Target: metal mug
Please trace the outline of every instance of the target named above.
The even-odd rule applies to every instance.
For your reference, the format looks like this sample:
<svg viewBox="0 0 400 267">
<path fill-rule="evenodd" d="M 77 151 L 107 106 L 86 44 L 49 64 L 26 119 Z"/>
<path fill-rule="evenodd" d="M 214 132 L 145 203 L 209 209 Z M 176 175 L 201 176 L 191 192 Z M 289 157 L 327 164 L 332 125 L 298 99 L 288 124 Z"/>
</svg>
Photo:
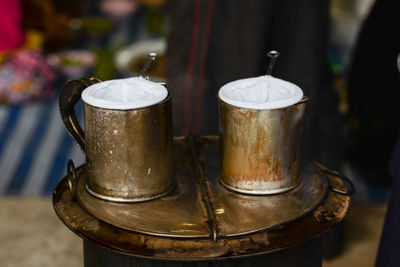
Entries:
<svg viewBox="0 0 400 267">
<path fill-rule="evenodd" d="M 259 110 L 239 107 L 228 104 L 219 98 L 220 126 L 221 173 L 220 182 L 226 187 L 233 191 L 250 194 L 274 194 L 287 191 L 295 187 L 299 182 L 299 174 L 302 163 L 302 144 L 304 124 L 303 115 L 308 98 L 304 97 L 301 101 L 288 107 L 283 108 Z"/>
<path fill-rule="evenodd" d="M 150 200 L 161 197 L 169 193 L 174 188 L 173 173 L 173 148 L 171 102 L 171 95 L 168 89 L 168 96 L 160 102 L 147 107 L 125 110 L 107 109 L 90 105 L 84 102 L 85 122 L 85 133 L 81 128 L 75 114 L 74 107 L 81 97 L 82 92 L 86 87 L 102 81 L 94 77 L 85 77 L 69 81 L 64 85 L 60 93 L 59 102 L 61 117 L 68 131 L 86 154 L 86 170 L 87 180 L 86 189 L 93 195 L 102 199 L 119 202 L 134 202 Z"/>
</svg>

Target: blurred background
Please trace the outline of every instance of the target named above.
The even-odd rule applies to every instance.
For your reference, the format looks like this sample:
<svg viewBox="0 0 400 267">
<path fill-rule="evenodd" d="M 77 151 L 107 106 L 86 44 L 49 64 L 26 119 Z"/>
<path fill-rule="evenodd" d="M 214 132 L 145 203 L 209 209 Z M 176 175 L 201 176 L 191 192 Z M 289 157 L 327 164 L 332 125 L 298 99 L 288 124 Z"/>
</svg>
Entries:
<svg viewBox="0 0 400 267">
<path fill-rule="evenodd" d="M 67 160 L 72 158 L 77 166 L 85 162 L 84 154 L 68 134 L 60 118 L 58 106 L 58 93 L 65 81 L 90 74 L 104 80 L 136 76 L 146 61 L 148 52 L 157 52 L 159 57 L 146 73 L 153 80 L 167 82 L 173 94 L 174 135 L 195 135 L 218 134 L 218 119 L 217 92 L 222 85 L 233 80 L 265 74 L 268 62 L 266 53 L 273 48 L 281 53 L 273 75 L 299 85 L 311 100 L 307 113 L 305 149 L 315 159 L 330 168 L 339 170 L 351 178 L 356 187 L 352 210 L 345 222 L 326 238 L 324 266 L 371 266 L 375 264 L 389 198 L 396 187 L 389 165 L 394 152 L 400 125 L 396 114 L 400 88 L 397 58 L 400 48 L 396 35 L 399 24 L 396 18 L 399 2 L 386 0 L 271 0 L 265 1 L 189 0 L 0 0 L 0 118 L 0 256 L 1 266 L 82 266 L 82 245 L 80 239 L 62 225 L 52 210 L 50 196 L 56 185 L 66 173 Z M 76 107 L 77 114 L 82 122 L 83 108 L 80 102 Z"/>
</svg>

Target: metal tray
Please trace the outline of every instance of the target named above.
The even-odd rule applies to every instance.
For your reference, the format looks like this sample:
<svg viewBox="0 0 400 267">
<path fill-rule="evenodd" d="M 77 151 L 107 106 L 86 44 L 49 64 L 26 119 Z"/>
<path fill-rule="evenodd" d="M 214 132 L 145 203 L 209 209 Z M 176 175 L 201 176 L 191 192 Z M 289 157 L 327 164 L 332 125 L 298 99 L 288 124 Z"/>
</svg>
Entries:
<svg viewBox="0 0 400 267">
<path fill-rule="evenodd" d="M 307 162 L 302 169 L 299 186 L 288 192 L 274 195 L 259 196 L 240 194 L 228 190 L 218 182 L 219 172 L 219 160 L 217 140 L 203 139 L 198 139 L 196 148 L 189 139 L 175 140 L 175 170 L 174 177 L 178 186 L 173 192 L 162 198 L 150 201 L 138 203 L 120 203 L 103 200 L 95 197 L 86 190 L 86 182 L 87 176 L 84 168 L 78 175 L 78 184 L 77 199 L 80 205 L 88 212 L 100 220 L 123 229 L 144 234 L 181 238 L 209 238 L 213 231 L 210 220 L 214 220 L 218 237 L 232 237 L 269 229 L 299 219 L 317 207 L 324 197 L 327 191 L 327 180 L 312 162 Z M 203 185 L 205 194 L 203 195 Z M 209 202 L 209 206 L 204 202 Z"/>
<path fill-rule="evenodd" d="M 328 230 L 344 218 L 349 208 L 350 200 L 343 179 L 334 173 L 325 174 L 323 167 L 310 161 L 305 164 L 301 173 L 301 183 L 291 191 L 277 195 L 257 196 L 231 192 L 218 182 L 219 160 L 218 137 L 200 137 L 198 138 L 176 138 L 174 146 L 175 152 L 175 177 L 178 186 L 171 194 L 160 199 L 139 203 L 117 203 L 98 199 L 87 192 L 85 188 L 86 173 L 83 165 L 77 169 L 78 184 L 76 198 L 71 194 L 66 177 L 60 182 L 53 194 L 53 204 L 57 214 L 68 227 L 82 237 L 110 249 L 131 255 L 154 258 L 197 258 L 202 259 L 220 257 L 228 257 L 252 253 L 265 253 L 306 241 L 319 235 Z M 344 190 L 343 194 L 337 188 Z"/>
</svg>

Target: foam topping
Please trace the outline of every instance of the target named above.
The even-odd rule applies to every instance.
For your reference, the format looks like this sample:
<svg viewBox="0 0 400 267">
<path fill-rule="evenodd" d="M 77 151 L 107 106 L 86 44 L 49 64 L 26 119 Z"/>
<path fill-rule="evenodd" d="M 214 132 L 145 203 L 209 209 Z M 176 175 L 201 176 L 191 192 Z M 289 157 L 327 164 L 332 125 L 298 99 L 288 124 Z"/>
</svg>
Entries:
<svg viewBox="0 0 400 267">
<path fill-rule="evenodd" d="M 102 108 L 124 110 L 146 107 L 157 103 L 163 100 L 167 97 L 168 93 L 167 89 L 163 86 L 157 83 L 153 82 L 141 77 L 132 77 L 132 78 L 109 80 L 92 85 L 86 88 L 82 93 L 82 97 L 83 101 L 90 105 Z"/>
<path fill-rule="evenodd" d="M 229 104 L 240 107 L 254 109 L 272 109 L 288 107 L 300 101 L 303 96 L 303 92 L 297 85 L 268 75 L 237 80 L 229 83 L 221 87 L 218 94 L 221 100 Z"/>
</svg>

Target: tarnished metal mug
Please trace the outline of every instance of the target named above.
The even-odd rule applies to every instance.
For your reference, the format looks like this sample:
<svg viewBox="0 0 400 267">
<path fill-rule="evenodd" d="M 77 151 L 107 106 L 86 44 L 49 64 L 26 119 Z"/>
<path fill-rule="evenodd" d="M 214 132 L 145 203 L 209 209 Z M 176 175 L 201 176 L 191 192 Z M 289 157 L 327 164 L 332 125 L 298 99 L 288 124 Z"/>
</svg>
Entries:
<svg viewBox="0 0 400 267">
<path fill-rule="evenodd" d="M 86 189 L 93 195 L 102 199 L 120 202 L 134 202 L 150 200 L 161 197 L 169 193 L 174 188 L 173 173 L 173 148 L 171 102 L 171 95 L 168 89 L 168 96 L 160 102 L 147 107 L 125 110 L 107 109 L 90 105 L 84 102 L 85 120 L 85 133 L 81 128 L 76 118 L 74 107 L 81 97 L 82 92 L 86 87 L 102 81 L 93 77 L 85 77 L 67 82 L 62 88 L 59 99 L 60 112 L 64 123 L 69 132 L 86 154 L 86 170 L 87 180 Z"/>
<path fill-rule="evenodd" d="M 274 194 L 287 191 L 295 187 L 299 182 L 299 175 L 302 162 L 302 146 L 304 124 L 303 115 L 308 98 L 304 98 L 296 104 L 283 108 L 259 110 L 239 107 L 228 104 L 219 98 L 220 124 L 220 139 L 221 161 L 222 165 L 220 181 L 224 186 L 234 191 L 249 194 Z"/>
</svg>

